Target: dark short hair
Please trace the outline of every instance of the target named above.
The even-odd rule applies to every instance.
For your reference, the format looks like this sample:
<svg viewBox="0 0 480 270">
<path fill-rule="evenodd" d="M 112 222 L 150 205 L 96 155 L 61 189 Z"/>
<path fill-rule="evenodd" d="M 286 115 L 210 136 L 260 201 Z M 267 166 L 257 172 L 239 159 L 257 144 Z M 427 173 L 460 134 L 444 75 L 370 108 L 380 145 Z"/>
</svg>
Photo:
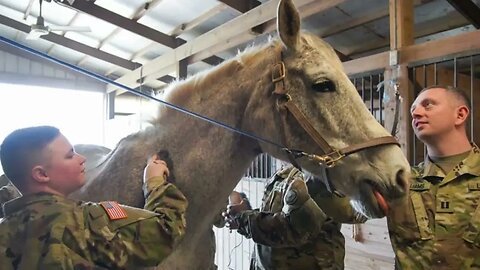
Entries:
<svg viewBox="0 0 480 270">
<path fill-rule="evenodd" d="M 459 88 L 447 85 L 433 85 L 428 87 L 427 87 L 420 91 L 420 93 L 432 89 L 437 88 L 446 90 L 447 92 L 452 94 L 464 105 L 471 111 L 471 103 L 470 99 L 465 92 L 460 89 Z"/>
<path fill-rule="evenodd" d="M 24 183 L 23 183 L 30 171 L 36 156 L 41 153 L 45 146 L 54 140 L 60 133 L 58 128 L 50 126 L 38 126 L 34 127 L 29 127 L 15 130 L 6 137 L 0 147 L 0 158 L 5 175 L 8 177 L 17 188 L 23 188 Z"/>
</svg>

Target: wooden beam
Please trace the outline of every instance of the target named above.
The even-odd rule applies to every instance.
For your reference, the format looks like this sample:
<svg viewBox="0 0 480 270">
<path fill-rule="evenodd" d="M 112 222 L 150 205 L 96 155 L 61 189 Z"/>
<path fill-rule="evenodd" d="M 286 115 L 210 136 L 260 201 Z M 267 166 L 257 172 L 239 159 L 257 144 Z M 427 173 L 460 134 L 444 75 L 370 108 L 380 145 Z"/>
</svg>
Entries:
<svg viewBox="0 0 480 270">
<path fill-rule="evenodd" d="M 51 32 L 47 35 L 39 37 L 53 43 L 85 54 L 90 56 L 118 66 L 130 70 L 132 70 L 142 65 L 108 53 L 93 47 L 88 46 L 84 44 L 57 34 Z M 22 32 L 29 33 L 32 27 L 29 26 L 4 16 L 0 14 L 0 24 L 6 25 L 15 29 Z"/>
<path fill-rule="evenodd" d="M 134 20 L 124 17 L 120 15 L 95 4 L 92 2 L 85 0 L 75 0 L 70 6 L 75 9 L 82 12 L 98 18 L 108 22 L 112 24 L 125 29 L 141 36 L 157 42 L 168 47 L 173 48 L 177 47 L 177 43 L 176 39 L 154 29 L 139 23 Z M 69 5 L 68 1 L 63 4 Z"/>
<path fill-rule="evenodd" d="M 216 15 L 223 11 L 227 8 L 226 5 L 222 4 L 218 4 L 218 5 L 202 14 L 199 16 L 188 22 L 183 23 L 177 26 L 170 34 L 172 36 L 177 36 L 184 32 L 188 31 L 192 29 Z"/>
<path fill-rule="evenodd" d="M 255 38 L 257 33 L 250 31 L 246 31 L 233 37 L 218 42 L 207 49 L 201 51 L 190 56 L 190 64 L 201 60 L 209 56 L 229 49 L 233 47 L 237 46 Z M 298 9 L 302 18 L 307 18 L 312 15 L 316 14 L 329 9 L 346 2 L 346 0 L 339 0 L 335 1 L 314 1 L 302 6 L 297 6 Z M 269 33 L 276 30 L 276 18 L 273 17 L 269 20 L 263 24 L 263 33 Z"/>
<path fill-rule="evenodd" d="M 36 0 L 29 0 L 29 2 L 26 9 L 24 13 L 23 19 L 26 20 L 30 14 L 33 3 Z"/>
<path fill-rule="evenodd" d="M 151 0 L 146 2 L 145 3 L 145 4 L 134 12 L 135 15 L 133 16 L 132 20 L 133 20 L 137 21 L 144 16 L 155 7 L 163 1 L 164 0 Z"/>
<path fill-rule="evenodd" d="M 388 10 L 382 8 L 373 11 L 363 16 L 346 21 L 335 25 L 319 33 L 320 37 L 326 37 L 330 36 L 349 30 L 374 21 L 388 16 L 389 12 Z"/>
<path fill-rule="evenodd" d="M 408 73 L 408 66 L 399 62 L 398 51 L 407 46 L 414 44 L 414 7 L 413 0 L 389 0 L 390 20 L 390 53 L 396 56 L 397 60 L 393 63 L 389 63 L 390 79 L 398 87 L 398 91 L 403 101 L 400 106 L 400 110 L 398 122 L 399 124 L 398 129 L 397 138 L 402 147 L 403 152 L 410 161 L 412 160 L 411 156 L 413 152 L 411 147 L 412 143 L 413 135 L 410 125 L 411 120 L 410 111 L 410 106 L 413 101 L 414 95 L 409 78 Z M 392 110 L 386 110 L 389 112 Z"/>
<path fill-rule="evenodd" d="M 205 21 L 216 15 L 227 8 L 227 6 L 223 4 L 218 4 L 218 5 L 202 14 L 191 21 L 186 23 L 183 23 L 175 28 L 175 29 L 168 34 L 171 36 L 177 36 L 186 31 L 188 31 L 194 28 Z M 155 42 L 153 42 L 133 54 L 130 58 L 131 61 L 135 61 L 149 51 L 150 51 L 162 45 Z M 215 55 L 209 55 L 208 57 L 197 60 L 202 61 L 208 64 L 213 65 L 217 65 L 225 60 Z M 107 74 L 111 74 L 117 70 L 113 68 L 108 71 Z M 157 3 L 163 0 L 158 0 L 156 1 L 151 1 Z M 151 9 L 151 5 L 149 9 Z"/>
<path fill-rule="evenodd" d="M 107 62 L 130 70 L 134 69 L 140 65 L 138 64 L 100 50 L 96 48 L 91 47 L 79 42 L 75 41 L 51 32 L 47 35 L 41 36 L 42 39 L 47 40 L 54 43 L 88 55 Z M 26 33 L 30 33 L 31 27 L 2 15 L 0 15 L 0 23 L 18 30 Z"/>
<path fill-rule="evenodd" d="M 468 21 L 462 16 L 457 12 L 453 11 L 444 15 L 444 16 L 427 21 L 421 23 L 415 26 L 415 32 L 414 37 L 419 38 L 438 33 L 467 25 Z M 369 51 L 387 47 L 389 46 L 389 40 L 384 39 L 361 44 L 357 46 L 350 49 L 346 54 L 351 56 L 357 54 L 361 54 L 365 53 Z"/>
<path fill-rule="evenodd" d="M 400 64 L 410 65 L 411 63 L 423 61 L 431 59 L 441 59 L 448 55 L 463 54 L 461 53 L 480 51 L 480 30 L 466 33 L 455 36 L 433 41 L 407 46 L 400 50 Z M 389 51 L 376 54 L 352 60 L 343 63 L 344 69 L 348 75 L 352 75 L 377 70 L 384 69 L 389 67 Z"/>
<path fill-rule="evenodd" d="M 343 63 L 344 69 L 348 76 L 371 71 L 385 69 L 389 64 L 389 52 L 384 52 L 348 61 Z"/>
<path fill-rule="evenodd" d="M 146 77 L 144 81 L 147 82 L 163 75 L 171 71 L 173 65 L 180 60 L 188 57 L 194 54 L 210 48 L 215 44 L 233 38 L 238 35 L 257 25 L 261 24 L 276 17 L 276 9 L 278 4 L 278 0 L 271 0 L 257 7 L 210 31 L 186 43 L 171 51 L 160 56 L 148 63 L 144 65 L 144 73 Z M 132 86 L 136 84 L 135 80 L 140 76 L 138 69 L 119 78 L 117 82 Z M 315 0 L 297 0 L 295 3 L 298 8 L 313 2 Z M 327 0 L 322 2 L 325 7 L 327 3 L 333 6 L 346 0 Z M 108 85 L 108 91 L 112 91 L 117 88 L 112 85 Z"/>
<path fill-rule="evenodd" d="M 413 0 L 390 0 L 389 4 L 390 16 L 390 48 L 394 50 L 414 43 L 414 34 L 413 27 L 414 23 Z"/>
<path fill-rule="evenodd" d="M 478 29 L 480 28 L 480 7 L 476 4 L 470 0 L 447 0 L 447 2 L 451 5 L 461 14 L 473 25 Z"/>
<path fill-rule="evenodd" d="M 131 31 L 131 32 L 171 48 L 177 48 L 181 44 L 185 43 L 186 41 L 182 39 L 173 37 L 158 31 L 154 29 L 139 23 L 137 21 L 142 16 L 138 15 L 142 12 L 145 13 L 145 9 L 138 11 L 134 15 L 132 20 L 97 5 L 92 2 L 85 0 L 75 0 L 70 6 L 75 9 L 82 12 L 98 18 L 124 29 Z M 158 0 L 155 4 L 159 4 Z"/>
<path fill-rule="evenodd" d="M 368 13 L 357 18 L 354 18 L 350 20 L 339 23 L 319 33 L 322 38 L 326 37 L 340 33 L 363 25 L 387 17 L 389 14 L 389 9 L 379 8 L 378 9 L 371 11 Z M 419 6 L 417 5 L 425 4 L 420 0 L 414 0 L 414 6 Z"/>
<path fill-rule="evenodd" d="M 406 64 L 431 59 L 442 58 L 448 55 L 450 55 L 480 50 L 480 30 L 476 30 L 476 31 L 460 34 L 456 36 L 450 37 L 409 46 L 401 50 L 400 57 L 401 63 Z"/>
<path fill-rule="evenodd" d="M 221 2 L 225 4 L 242 13 L 245 13 L 261 4 L 262 3 L 256 0 L 218 0 Z"/>
</svg>

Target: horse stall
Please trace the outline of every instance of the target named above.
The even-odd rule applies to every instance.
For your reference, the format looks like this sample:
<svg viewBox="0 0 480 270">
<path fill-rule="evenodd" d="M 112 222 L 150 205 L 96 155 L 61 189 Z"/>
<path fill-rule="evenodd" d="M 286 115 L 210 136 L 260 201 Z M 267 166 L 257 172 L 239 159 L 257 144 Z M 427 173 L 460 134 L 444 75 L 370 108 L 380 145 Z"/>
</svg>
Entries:
<svg viewBox="0 0 480 270">
<path fill-rule="evenodd" d="M 46 36 L 24 42 L 29 32 L 41 34 L 30 29 L 40 26 L 29 20 L 39 15 L 38 1 L 4 0 L 0 5 L 0 74 L 0 83 L 27 84 L 101 93 L 105 108 L 98 116 L 102 118 L 100 135 L 103 145 L 113 149 L 117 143 L 130 134 L 150 128 L 151 116 L 157 113 L 158 104 L 125 91 L 133 90 L 145 95 L 162 94 L 172 81 L 199 74 L 197 78 L 207 77 L 209 71 L 232 58 L 244 60 L 249 65 L 256 64 L 255 60 L 270 53 L 266 51 L 249 58 L 238 58 L 243 53 L 270 39 L 275 34 L 277 0 L 250 0 L 246 1 L 216 0 L 202 2 L 202 8 L 192 8 L 199 1 L 189 0 L 190 8 L 178 13 L 177 0 L 126 1 L 44 0 L 44 14 L 47 24 L 86 24 L 93 21 L 100 31 L 94 35 L 65 32 L 58 34 L 46 30 Z M 330 1 L 308 0 L 294 0 L 302 16 L 302 27 L 332 44 L 343 65 L 345 72 L 374 119 L 397 137 L 410 164 L 416 164 L 425 158 L 425 147 L 414 135 L 410 125 L 409 105 L 422 88 L 435 84 L 453 85 L 463 89 L 471 99 L 472 111 L 468 133 L 473 142 L 480 143 L 480 22 L 477 16 L 466 16 L 466 6 L 453 6 L 454 2 L 468 2 L 479 7 L 480 1 L 408 0 L 338 0 Z M 345 270 L 393 270 L 394 259 L 385 218 L 367 220 L 364 224 L 343 224 L 342 229 L 346 245 Z M 252 241 L 226 228 L 213 227 L 216 247 L 214 261 L 220 270 L 248 270 L 254 245 Z M 286 163 L 263 152 L 254 159 L 234 189 L 246 193 L 253 208 L 260 207 L 266 180 Z M 181 266 L 175 269 L 189 270 L 212 257 L 204 237 L 193 237 L 191 232 L 188 240 L 195 241 L 192 245 L 183 243 L 181 253 L 177 253 L 160 269 L 170 269 L 180 261 Z M 202 205 L 219 205 L 218 200 L 202 199 L 193 200 L 194 211 L 201 217 L 219 214 L 208 212 Z M 245 81 L 231 82 L 240 77 L 236 65 L 231 65 L 228 72 L 211 81 L 218 81 L 228 76 L 232 85 L 244 87 Z M 208 94 L 195 97 L 204 102 L 211 102 L 211 107 L 224 104 L 224 100 L 211 101 L 223 87 L 212 89 L 205 87 Z M 63 67 L 30 54 L 36 50 L 49 57 L 59 58 L 72 66 Z M 107 82 L 85 76 L 83 70 L 95 72 L 108 79 Z M 101 198 L 110 184 L 90 188 Z M 173 26 L 146 14 L 151 12 L 160 18 L 169 16 Z M 192 227 L 209 229 L 210 223 L 196 221 Z M 205 124 L 193 123 L 186 117 L 179 122 L 192 127 Z M 173 132 L 165 144 L 175 141 L 180 146 L 181 142 Z M 208 160 L 209 155 L 194 155 L 198 163 Z M 135 165 L 134 171 L 140 176 L 144 160 Z M 248 99 L 242 98 L 228 100 L 230 109 L 238 102 Z M 228 113 L 212 114 L 213 118 L 224 118 Z M 179 134 L 191 134 L 172 124 Z M 137 189 L 142 184 L 137 183 L 123 190 Z M 260 121 L 254 128 L 273 123 Z M 198 189 L 207 194 L 208 188 L 198 185 Z M 260 72 L 250 72 L 247 77 L 259 76 Z M 272 71 L 263 82 L 271 83 Z M 81 129 L 91 133 L 88 123 Z M 57 20 L 58 14 L 66 15 L 64 20 Z M 28 48 L 14 48 L 15 42 Z M 114 196 L 125 197 L 120 189 Z M 241 175 L 250 160 L 242 168 L 236 176 Z M 227 179 L 230 189 L 236 184 Z M 206 108 L 202 108 L 205 115 L 212 112 Z M 203 168 L 202 173 L 209 176 L 209 170 Z M 141 196 L 133 204 L 141 205 Z M 235 89 L 229 96 L 241 93 Z M 192 135 L 188 142 L 198 139 Z M 186 156 L 191 152 L 182 148 Z M 227 204 L 227 196 L 221 199 Z M 219 169 L 225 173 L 229 168 Z M 238 168 L 231 166 L 230 172 Z"/>
</svg>

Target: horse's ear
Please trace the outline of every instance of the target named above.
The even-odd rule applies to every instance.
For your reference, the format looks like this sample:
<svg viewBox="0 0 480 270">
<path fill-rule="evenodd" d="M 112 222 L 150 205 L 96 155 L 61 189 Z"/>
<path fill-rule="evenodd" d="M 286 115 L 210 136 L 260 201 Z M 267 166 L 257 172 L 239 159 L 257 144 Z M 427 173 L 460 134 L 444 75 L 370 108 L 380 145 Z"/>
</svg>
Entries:
<svg viewBox="0 0 480 270">
<path fill-rule="evenodd" d="M 300 37 L 300 17 L 298 12 L 292 1 L 293 0 L 281 0 L 279 3 L 277 13 L 277 26 L 278 32 L 282 41 L 288 48 L 292 49 L 296 49 L 299 43 Z"/>
</svg>

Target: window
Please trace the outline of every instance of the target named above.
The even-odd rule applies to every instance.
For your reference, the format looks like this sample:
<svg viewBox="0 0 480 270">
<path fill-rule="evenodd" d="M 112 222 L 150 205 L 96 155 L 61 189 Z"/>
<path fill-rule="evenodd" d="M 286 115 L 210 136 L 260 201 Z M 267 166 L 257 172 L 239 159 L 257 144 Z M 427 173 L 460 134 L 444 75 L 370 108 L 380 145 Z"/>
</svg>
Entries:
<svg viewBox="0 0 480 270">
<path fill-rule="evenodd" d="M 0 143 L 11 132 L 16 129 L 29 126 L 42 125 L 51 125 L 59 128 L 64 135 L 69 139 L 72 144 L 94 144 L 103 145 L 104 107 L 104 93 L 100 92 L 53 88 L 13 84 L 0 84 Z M 3 172 L 0 166 L 0 173 L 4 173 Z"/>
</svg>

